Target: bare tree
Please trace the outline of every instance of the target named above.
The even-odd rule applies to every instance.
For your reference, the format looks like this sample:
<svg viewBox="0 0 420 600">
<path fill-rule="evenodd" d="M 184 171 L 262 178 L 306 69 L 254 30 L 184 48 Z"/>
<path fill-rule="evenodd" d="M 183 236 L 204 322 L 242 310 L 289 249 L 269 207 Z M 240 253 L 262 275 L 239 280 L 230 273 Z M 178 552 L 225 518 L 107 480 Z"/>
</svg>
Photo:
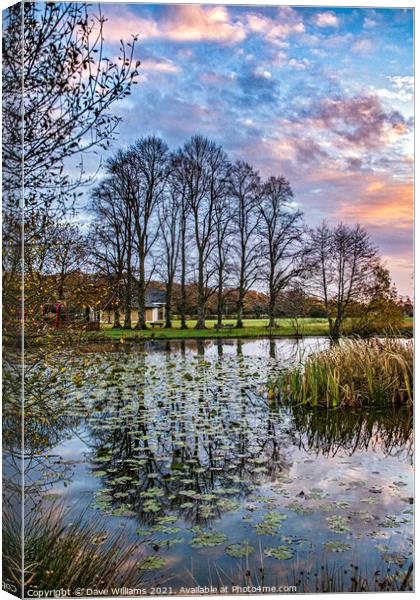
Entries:
<svg viewBox="0 0 420 600">
<path fill-rule="evenodd" d="M 335 339 L 341 335 L 343 324 L 348 315 L 353 302 L 366 302 L 369 297 L 373 280 L 376 276 L 379 259 L 377 250 L 373 245 L 366 230 L 359 225 L 351 226 L 340 224 L 333 229 L 324 221 L 320 226 L 310 231 L 308 254 L 310 265 L 307 281 L 312 294 L 320 298 L 326 311 L 328 319 L 330 336 Z"/>
<path fill-rule="evenodd" d="M 81 268 L 85 261 L 87 254 L 87 248 L 86 241 L 84 237 L 77 226 L 69 223 L 56 223 L 54 229 L 54 242 L 49 245 L 47 259 L 44 267 L 46 272 L 54 275 L 56 282 L 56 291 L 58 300 L 64 298 L 66 283 L 70 275 Z"/>
<path fill-rule="evenodd" d="M 94 191 L 92 197 L 92 210 L 95 216 L 91 228 L 89 237 L 92 241 L 91 252 L 91 259 L 94 269 L 105 277 L 111 291 L 108 300 L 110 306 L 114 306 L 114 328 L 121 328 L 120 315 L 120 305 L 123 304 L 125 313 L 124 327 L 131 328 L 131 256 L 132 238 L 131 215 L 127 205 L 113 186 L 113 180 L 109 179 L 102 182 Z"/>
<path fill-rule="evenodd" d="M 304 323 L 301 319 L 308 315 L 309 307 L 309 299 L 303 288 L 301 281 L 295 281 L 285 292 L 282 297 L 281 306 L 290 323 L 296 337 L 302 336 L 304 332 Z"/>
<path fill-rule="evenodd" d="M 180 284 L 181 289 L 180 308 L 181 329 L 187 329 L 186 314 L 186 287 L 187 265 L 187 254 L 188 250 L 187 246 L 188 240 L 188 205 L 185 186 L 182 186 L 180 212 L 180 255 L 181 261 Z"/>
<path fill-rule="evenodd" d="M 173 288 L 174 281 L 178 266 L 178 259 L 180 251 L 181 241 L 182 219 L 182 197 L 179 196 L 177 183 L 173 178 L 169 181 L 166 194 L 163 201 L 158 208 L 160 231 L 160 235 L 162 251 L 161 261 L 163 268 L 163 277 L 165 282 L 166 292 L 166 322 L 165 327 L 172 328 L 172 310 Z"/>
<path fill-rule="evenodd" d="M 261 237 L 263 263 L 262 264 L 262 272 L 268 288 L 269 300 L 268 310 L 270 327 L 275 326 L 275 308 L 279 293 L 289 285 L 293 279 L 302 274 L 304 267 L 304 258 L 302 213 L 294 209 L 292 203 L 293 193 L 289 183 L 284 177 L 270 177 L 263 186 L 261 196 L 259 200 L 260 220 L 258 230 Z"/>
<path fill-rule="evenodd" d="M 108 171 L 123 198 L 128 204 L 133 224 L 134 244 L 136 252 L 138 274 L 137 279 L 138 317 L 136 329 L 146 329 L 145 310 L 146 276 L 146 261 L 151 255 L 151 250 L 157 239 L 159 231 L 157 215 L 157 208 L 163 196 L 169 172 L 169 152 L 166 143 L 158 138 L 151 136 L 139 140 L 125 152 L 119 151 L 116 156 L 108 161 Z"/>
<path fill-rule="evenodd" d="M 132 43 L 125 45 L 121 43 L 120 56 L 117 61 L 108 60 L 104 54 L 103 26 L 105 21 L 99 6 L 97 15 L 86 3 L 44 3 L 26 2 L 22 14 L 13 7 L 9 10 L 7 22 L 8 42 L 5 46 L 5 59 L 8 65 L 8 86 L 21 88 L 22 76 L 25 83 L 24 106 L 25 147 L 25 184 L 28 189 L 38 190 L 49 188 L 57 181 L 63 186 L 63 159 L 98 147 L 107 148 L 121 118 L 108 111 L 113 103 L 129 94 L 136 77 L 139 63 L 134 60 L 135 35 Z M 23 28 L 25 32 L 23 40 L 24 47 L 13 45 L 20 40 L 12 34 L 14 30 Z M 18 56 L 24 56 L 22 74 L 16 68 Z M 8 149 L 14 153 L 19 144 Z"/>
<path fill-rule="evenodd" d="M 184 170 L 185 166 L 182 151 L 178 150 L 172 157 L 171 166 L 171 186 L 176 189 L 178 197 L 180 211 L 179 212 L 180 229 L 179 233 L 180 237 L 180 245 L 179 249 L 180 263 L 180 294 L 179 309 L 181 324 L 181 329 L 187 329 L 186 315 L 187 295 L 187 260 L 189 236 L 189 205 L 187 195 L 187 183 Z"/>
<path fill-rule="evenodd" d="M 205 329 L 205 314 L 207 301 L 214 292 L 214 288 L 211 284 L 215 272 L 214 263 L 209 260 L 214 249 L 216 221 L 215 215 L 216 203 L 225 192 L 228 162 L 226 154 L 220 146 L 201 136 L 195 136 L 182 148 L 180 169 L 182 180 L 186 183 L 187 203 L 193 223 L 194 239 L 197 256 L 197 290 L 198 296 L 196 329 Z"/>
<path fill-rule="evenodd" d="M 230 266 L 230 258 L 232 247 L 232 214 L 226 189 L 221 189 L 215 204 L 215 241 L 214 258 L 216 274 L 217 296 L 217 323 L 222 325 L 223 310 L 225 291 L 225 287 L 229 276 Z M 227 187 L 227 177 L 225 181 Z"/>
<path fill-rule="evenodd" d="M 244 299 L 246 294 L 255 284 L 259 276 L 260 258 L 261 251 L 258 236 L 258 227 L 261 214 L 259 210 L 258 203 L 261 192 L 261 183 L 258 173 L 248 164 L 238 160 L 232 167 L 229 180 L 229 191 L 232 208 L 232 225 L 235 233 L 233 245 L 235 257 L 235 267 L 237 272 L 238 282 L 237 317 L 236 328 L 243 328 Z"/>
</svg>

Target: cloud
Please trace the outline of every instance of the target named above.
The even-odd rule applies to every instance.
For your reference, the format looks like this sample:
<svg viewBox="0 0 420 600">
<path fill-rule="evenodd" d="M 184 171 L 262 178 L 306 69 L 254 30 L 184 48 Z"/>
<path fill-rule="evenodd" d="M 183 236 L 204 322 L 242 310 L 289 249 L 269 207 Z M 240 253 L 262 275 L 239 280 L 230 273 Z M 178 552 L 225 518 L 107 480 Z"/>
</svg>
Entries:
<svg viewBox="0 0 420 600">
<path fill-rule="evenodd" d="M 390 181 L 385 181 L 381 182 L 375 181 L 367 187 L 368 199 L 364 194 L 360 194 L 358 198 L 352 198 L 350 202 L 344 201 L 341 203 L 340 214 L 345 221 L 352 222 L 362 222 L 368 226 L 372 225 L 385 227 L 386 226 L 399 229 L 411 229 L 413 225 L 413 187 L 411 183 L 406 183 L 394 184 Z"/>
<path fill-rule="evenodd" d="M 216 6 L 206 7 L 202 5 L 177 5 L 179 6 L 168 7 L 162 22 L 162 27 L 165 37 L 175 41 L 212 41 L 229 44 L 239 42 L 245 39 L 246 35 L 243 25 L 239 21 L 231 22 L 227 8 L 222 6 Z"/>
<path fill-rule="evenodd" d="M 369 184 L 367 188 L 367 192 L 374 192 L 383 188 L 384 186 L 384 184 L 382 182 L 378 181 L 373 181 L 373 182 Z"/>
<path fill-rule="evenodd" d="M 160 58 L 147 58 L 141 61 L 141 69 L 147 71 L 156 71 L 166 73 L 177 73 L 181 71 L 180 67 L 171 61 L 166 59 Z"/>
<path fill-rule="evenodd" d="M 227 44 L 233 44 L 244 40 L 246 36 L 245 28 L 240 21 L 232 21 L 226 7 L 219 6 L 187 5 L 167 6 L 159 22 L 150 17 L 146 18 L 141 17 L 128 8 L 122 10 L 118 6 L 118 13 L 109 8 L 110 20 L 105 26 L 105 39 L 115 42 L 127 37 L 127 32 L 139 35 L 140 40 L 159 38 L 177 42 L 202 42 L 206 41 Z"/>
<path fill-rule="evenodd" d="M 337 16 L 334 12 L 330 11 L 323 11 L 325 12 L 317 13 L 314 17 L 315 23 L 320 27 L 337 27 L 339 22 Z"/>
<path fill-rule="evenodd" d="M 259 13 L 248 13 L 246 16 L 247 28 L 250 32 L 263 35 L 266 40 L 271 43 L 278 46 L 284 47 L 285 43 L 285 39 L 294 34 L 301 34 L 305 32 L 305 27 L 302 19 L 294 10 L 284 6 L 279 12 L 277 18 L 271 18 Z"/>
<path fill-rule="evenodd" d="M 406 132 L 409 125 L 398 111 L 386 111 L 375 93 L 367 96 L 337 99 L 326 98 L 322 100 L 319 107 L 312 116 L 315 121 L 319 120 L 318 125 L 327 128 L 341 138 L 354 145 L 370 148 L 377 147 Z"/>
<path fill-rule="evenodd" d="M 204 71 L 200 72 L 198 76 L 199 80 L 206 84 L 211 85 L 222 86 L 232 84 L 236 78 L 236 73 L 223 74 L 212 71 Z"/>
<path fill-rule="evenodd" d="M 377 25 L 377 21 L 373 18 L 369 17 L 365 17 L 365 18 L 363 22 L 363 28 L 367 29 L 371 29 L 376 27 Z"/>
<path fill-rule="evenodd" d="M 363 53 L 368 53 L 373 49 L 373 45 L 370 39 L 365 38 L 355 42 L 352 46 L 351 49 L 355 52 L 365 54 Z"/>
<path fill-rule="evenodd" d="M 293 58 L 288 61 L 288 65 L 293 68 L 300 70 L 307 68 L 310 64 L 309 60 L 305 58 L 301 60 L 300 60 Z"/>
<path fill-rule="evenodd" d="M 393 91 L 386 88 L 382 88 L 377 90 L 376 91 L 377 95 L 382 98 L 393 101 L 398 101 L 402 103 L 407 103 L 412 102 L 413 98 L 413 94 L 401 88 L 399 91 Z"/>
<path fill-rule="evenodd" d="M 272 73 L 263 67 L 262 66 L 258 66 L 253 72 L 253 74 L 257 77 L 266 78 L 264 79 L 269 79 L 272 77 Z"/>
<path fill-rule="evenodd" d="M 404 103 L 412 102 L 414 93 L 414 76 L 388 76 L 387 79 L 391 82 L 392 90 L 385 88 L 377 90 L 377 94 L 381 97 L 391 100 L 395 100 Z"/>
<path fill-rule="evenodd" d="M 408 89 L 412 90 L 414 86 L 414 77 L 412 76 L 389 76 L 388 78 L 392 83 L 392 85 L 398 89 Z"/>
</svg>

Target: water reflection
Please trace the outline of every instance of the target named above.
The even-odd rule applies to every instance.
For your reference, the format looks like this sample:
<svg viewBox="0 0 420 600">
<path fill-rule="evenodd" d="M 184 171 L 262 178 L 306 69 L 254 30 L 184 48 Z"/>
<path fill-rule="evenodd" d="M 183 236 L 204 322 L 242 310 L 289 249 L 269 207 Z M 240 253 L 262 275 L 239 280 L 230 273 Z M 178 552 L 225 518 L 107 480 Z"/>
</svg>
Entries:
<svg viewBox="0 0 420 600">
<path fill-rule="evenodd" d="M 285 407 L 268 400 L 264 385 L 270 375 L 308 351 L 324 347 L 329 341 L 318 338 L 280 340 L 153 341 L 143 345 L 112 344 L 100 352 L 90 345 L 79 354 L 64 357 L 66 369 L 62 372 L 63 356 L 57 362 L 57 372 L 40 368 L 28 390 L 30 406 L 40 407 L 27 415 L 31 435 L 26 447 L 28 499 L 34 507 L 56 494 L 80 512 L 87 509 L 86 518 L 99 513 L 110 530 L 120 530 L 122 518 L 131 541 L 153 539 L 161 549 L 163 538 L 180 582 L 185 582 L 185 569 L 192 551 L 198 567 L 194 576 L 203 584 L 208 583 L 208 558 L 218 558 L 223 569 L 231 560 L 224 551 L 226 544 L 249 540 L 253 548 L 273 547 L 274 542 L 284 544 L 296 559 L 295 567 L 312 563 L 332 540 L 345 541 L 362 565 L 381 559 L 377 536 L 384 537 L 390 549 L 408 548 L 410 487 L 410 466 L 412 459 L 412 413 L 408 410 L 367 411 L 310 409 L 301 407 Z M 227 543 L 191 551 L 190 542 L 196 532 L 219 533 Z M 269 558 L 272 581 L 281 574 L 275 559 Z M 335 524 L 352 528 L 340 533 L 330 529 L 330 516 Z M 248 560 L 257 570 L 258 554 Z M 281 522 L 288 520 L 282 532 Z"/>
<path fill-rule="evenodd" d="M 87 419 L 95 446 L 95 454 L 91 459 L 98 464 L 97 471 L 104 479 L 105 494 L 98 494 L 99 507 L 109 511 L 134 512 L 147 523 L 173 510 L 190 522 L 203 525 L 220 516 L 222 512 L 236 508 L 238 499 L 245 496 L 264 479 L 273 480 L 285 469 L 285 461 L 281 451 L 283 433 L 276 415 L 270 411 L 264 394 L 255 394 L 251 381 L 262 377 L 254 361 L 238 361 L 218 353 L 218 360 L 211 362 L 200 360 L 186 365 L 180 360 L 167 355 L 157 361 L 148 359 L 145 354 L 136 355 L 132 368 L 136 373 L 135 383 L 131 384 L 130 401 L 124 401 L 123 389 L 114 385 L 111 403 L 106 396 L 94 404 L 96 415 Z M 197 357 L 204 357 L 204 344 L 197 344 Z M 127 386 L 127 375 L 122 377 Z"/>
<path fill-rule="evenodd" d="M 397 456 L 401 455 L 405 458 L 409 458 L 411 465 L 413 458 L 413 417 L 412 410 L 405 408 L 392 408 L 378 411 L 373 409 L 368 410 L 346 409 L 304 408 L 300 406 L 291 406 L 289 409 L 294 433 L 300 448 L 317 453 L 334 456 L 339 453 L 349 456 L 358 451 L 372 449 L 381 451 L 385 455 Z"/>
</svg>

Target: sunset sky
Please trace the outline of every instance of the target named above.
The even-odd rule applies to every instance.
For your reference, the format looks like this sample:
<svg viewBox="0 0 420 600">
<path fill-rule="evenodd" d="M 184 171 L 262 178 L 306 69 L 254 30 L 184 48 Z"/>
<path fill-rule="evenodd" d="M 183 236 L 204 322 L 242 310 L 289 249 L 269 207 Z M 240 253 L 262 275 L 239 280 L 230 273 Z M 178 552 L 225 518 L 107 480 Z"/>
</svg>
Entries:
<svg viewBox="0 0 420 600">
<path fill-rule="evenodd" d="M 108 20 L 104 29 L 107 51 L 117 57 L 120 37 L 128 41 L 131 33 L 140 35 L 136 55 L 142 62 L 140 81 L 133 94 L 117 106 L 117 112 L 123 119 L 114 149 L 147 134 L 161 135 L 174 150 L 193 134 L 200 133 L 222 144 L 231 157 L 246 160 L 258 168 L 263 176 L 282 174 L 290 180 L 297 205 L 302 209 L 309 224 L 314 224 L 325 218 L 333 222 L 361 223 L 369 229 L 384 258 L 401 293 L 412 294 L 413 194 L 413 15 L 410 9 L 307 8 L 236 6 L 102 4 L 102 10 Z"/>
</svg>

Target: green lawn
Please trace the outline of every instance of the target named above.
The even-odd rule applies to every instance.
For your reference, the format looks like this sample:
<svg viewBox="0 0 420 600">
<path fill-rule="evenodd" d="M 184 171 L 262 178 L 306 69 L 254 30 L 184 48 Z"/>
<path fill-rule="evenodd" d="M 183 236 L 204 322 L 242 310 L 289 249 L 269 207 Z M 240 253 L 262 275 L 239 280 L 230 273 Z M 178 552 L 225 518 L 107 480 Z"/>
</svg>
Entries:
<svg viewBox="0 0 420 600">
<path fill-rule="evenodd" d="M 187 321 L 188 330 L 180 330 L 180 321 L 173 321 L 173 329 L 162 328 L 150 329 L 146 331 L 119 329 L 114 329 L 109 325 L 103 325 L 100 332 L 90 332 L 88 337 L 92 338 L 104 336 L 111 339 L 132 338 L 148 338 L 152 336 L 156 339 L 208 338 L 237 337 L 261 337 L 270 334 L 278 336 L 292 336 L 295 332 L 290 320 L 286 318 L 276 320 L 279 327 L 269 330 L 267 327 L 268 319 L 244 319 L 244 329 L 218 330 L 214 329 L 215 320 L 206 320 L 206 330 L 194 330 L 196 320 Z M 328 334 L 328 323 L 326 318 L 304 318 L 300 320 L 303 327 L 303 335 L 308 336 L 324 335 Z M 409 330 L 412 326 L 412 319 L 406 319 L 404 323 L 404 330 Z M 223 324 L 235 324 L 236 319 L 225 319 Z"/>
</svg>

